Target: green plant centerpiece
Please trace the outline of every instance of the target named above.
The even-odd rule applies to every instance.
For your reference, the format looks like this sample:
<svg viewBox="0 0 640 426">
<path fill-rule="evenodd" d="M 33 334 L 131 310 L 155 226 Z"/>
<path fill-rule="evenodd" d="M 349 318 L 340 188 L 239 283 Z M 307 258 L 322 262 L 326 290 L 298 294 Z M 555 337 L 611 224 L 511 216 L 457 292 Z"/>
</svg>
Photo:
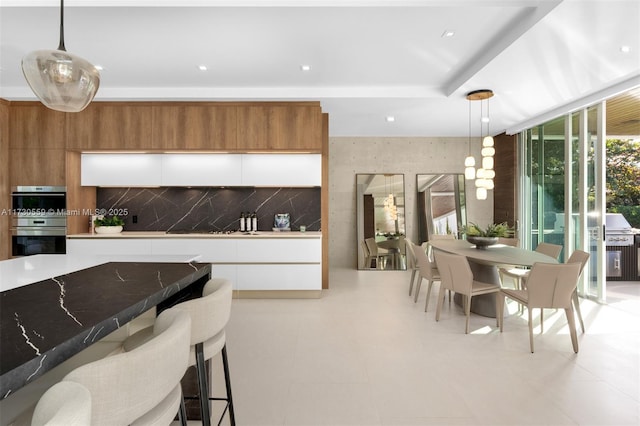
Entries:
<svg viewBox="0 0 640 426">
<path fill-rule="evenodd" d="M 120 233 L 122 230 L 124 225 L 124 221 L 116 215 L 112 216 L 99 216 L 94 220 L 95 232 L 101 234 L 111 234 Z"/>
<path fill-rule="evenodd" d="M 472 222 L 467 225 L 462 227 L 462 231 L 467 237 L 467 241 L 475 245 L 477 249 L 485 249 L 488 247 L 497 243 L 499 237 L 507 237 L 511 236 L 513 231 L 506 222 L 495 224 L 490 224 L 484 229 Z"/>
</svg>

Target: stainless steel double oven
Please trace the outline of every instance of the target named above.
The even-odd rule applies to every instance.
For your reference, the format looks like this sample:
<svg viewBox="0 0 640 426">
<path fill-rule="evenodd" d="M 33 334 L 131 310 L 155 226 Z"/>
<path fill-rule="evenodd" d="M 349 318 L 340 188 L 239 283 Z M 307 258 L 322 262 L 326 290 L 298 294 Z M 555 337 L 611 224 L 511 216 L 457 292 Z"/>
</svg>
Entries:
<svg viewBox="0 0 640 426">
<path fill-rule="evenodd" d="M 12 252 L 12 257 L 40 254 L 66 254 L 66 187 L 60 186 L 18 186 L 12 188 L 12 208 L 11 212 Z"/>
</svg>

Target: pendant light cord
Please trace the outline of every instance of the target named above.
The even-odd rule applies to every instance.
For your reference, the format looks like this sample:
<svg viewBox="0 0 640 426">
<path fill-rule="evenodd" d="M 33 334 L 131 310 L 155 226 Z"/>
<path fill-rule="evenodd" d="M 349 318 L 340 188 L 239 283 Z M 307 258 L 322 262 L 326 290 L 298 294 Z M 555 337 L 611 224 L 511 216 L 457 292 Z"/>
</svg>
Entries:
<svg viewBox="0 0 640 426">
<path fill-rule="evenodd" d="M 469 118 L 468 122 L 469 124 L 468 143 L 468 156 L 471 156 L 471 126 L 472 128 L 471 122 L 472 118 L 471 109 L 471 100 L 468 100 L 469 108 L 468 107 L 469 114 Z"/>
<path fill-rule="evenodd" d="M 61 0 L 60 13 L 60 34 L 59 45 L 57 49 L 62 51 L 66 51 L 65 45 L 64 42 L 64 0 Z"/>
</svg>

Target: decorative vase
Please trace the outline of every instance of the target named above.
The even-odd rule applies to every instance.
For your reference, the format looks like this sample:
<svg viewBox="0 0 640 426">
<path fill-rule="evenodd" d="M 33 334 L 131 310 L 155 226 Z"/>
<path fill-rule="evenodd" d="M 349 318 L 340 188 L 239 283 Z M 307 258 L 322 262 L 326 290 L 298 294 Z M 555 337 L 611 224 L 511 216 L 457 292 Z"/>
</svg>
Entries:
<svg viewBox="0 0 640 426">
<path fill-rule="evenodd" d="M 123 226 L 99 226 L 95 227 L 95 232 L 98 234 L 116 234 L 120 233 L 123 229 Z"/>
<path fill-rule="evenodd" d="M 498 241 L 498 237 L 488 237 L 472 236 L 468 236 L 467 241 L 475 245 L 477 249 L 483 250 L 492 245 L 495 245 Z"/>
</svg>

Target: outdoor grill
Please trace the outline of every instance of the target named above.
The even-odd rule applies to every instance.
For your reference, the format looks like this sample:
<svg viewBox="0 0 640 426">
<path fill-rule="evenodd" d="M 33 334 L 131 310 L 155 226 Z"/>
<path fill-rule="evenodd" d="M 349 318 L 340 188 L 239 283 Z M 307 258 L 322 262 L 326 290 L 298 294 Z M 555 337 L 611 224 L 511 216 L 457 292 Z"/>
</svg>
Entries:
<svg viewBox="0 0 640 426">
<path fill-rule="evenodd" d="M 616 213 L 607 213 L 605 225 L 605 241 L 607 256 L 607 263 L 606 272 L 607 280 L 616 281 L 640 280 L 638 261 L 638 250 L 635 246 L 636 236 L 639 232 L 633 228 L 622 214 Z"/>
</svg>

